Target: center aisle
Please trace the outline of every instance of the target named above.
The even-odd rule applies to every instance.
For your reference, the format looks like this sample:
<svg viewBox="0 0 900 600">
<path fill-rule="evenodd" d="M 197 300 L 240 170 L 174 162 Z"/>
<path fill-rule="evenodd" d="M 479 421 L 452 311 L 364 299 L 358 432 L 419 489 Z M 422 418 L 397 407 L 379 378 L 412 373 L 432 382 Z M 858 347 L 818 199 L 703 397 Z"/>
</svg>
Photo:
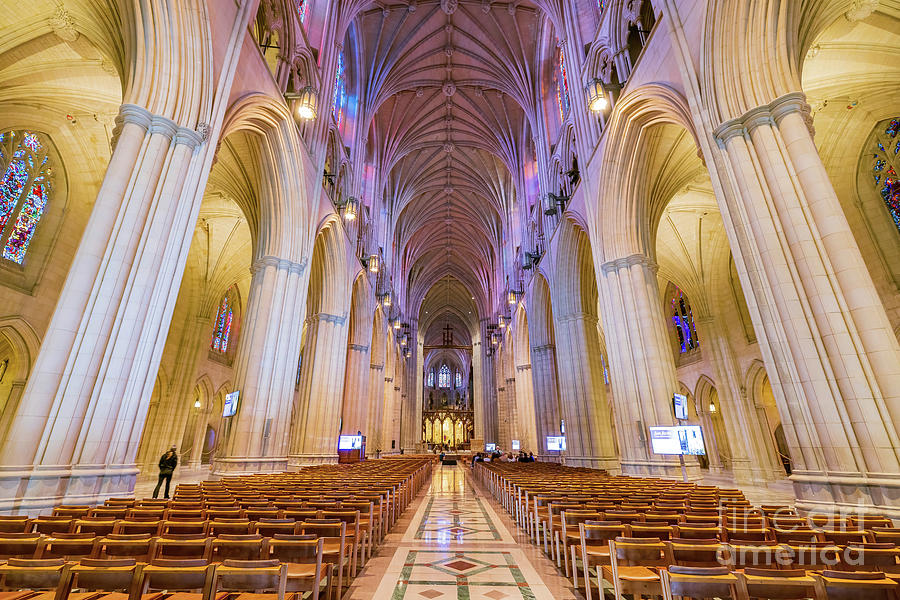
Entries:
<svg viewBox="0 0 900 600">
<path fill-rule="evenodd" d="M 577 598 L 569 581 L 560 576 L 555 566 L 522 534 L 516 533 L 515 524 L 501 511 L 499 516 L 492 498 L 475 485 L 467 466 L 437 466 L 434 470 L 431 485 L 414 502 L 405 513 L 413 516 L 402 518 L 376 555 L 370 561 L 350 589 L 348 599 L 356 600 L 564 600 Z"/>
</svg>

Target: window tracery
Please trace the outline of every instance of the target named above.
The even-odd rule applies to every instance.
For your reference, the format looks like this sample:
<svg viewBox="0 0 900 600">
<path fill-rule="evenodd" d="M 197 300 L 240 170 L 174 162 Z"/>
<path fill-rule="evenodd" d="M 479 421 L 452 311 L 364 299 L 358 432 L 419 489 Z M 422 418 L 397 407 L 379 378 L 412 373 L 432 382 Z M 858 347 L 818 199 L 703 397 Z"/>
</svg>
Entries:
<svg viewBox="0 0 900 600">
<path fill-rule="evenodd" d="M 456 369 L 455 374 L 455 388 L 458 388 L 457 389 L 462 387 L 462 375 L 460 371 Z"/>
<path fill-rule="evenodd" d="M 691 308 L 688 300 L 680 289 L 676 287 L 671 300 L 672 318 L 673 323 L 680 346 L 680 353 L 686 353 L 695 350 L 699 348 L 699 342 Z"/>
<path fill-rule="evenodd" d="M 565 120 L 568 113 L 570 104 L 569 99 L 569 87 L 565 62 L 564 53 L 561 47 L 558 50 L 558 58 L 556 72 L 556 98 L 561 120 Z"/>
<path fill-rule="evenodd" d="M 900 140 L 897 135 L 900 131 L 900 116 L 889 121 L 883 130 L 879 129 L 876 134 L 873 169 L 873 176 L 875 185 L 890 214 L 895 226 L 900 230 L 900 180 L 898 180 L 897 169 L 900 169 Z"/>
<path fill-rule="evenodd" d="M 451 378 L 451 371 L 447 364 L 443 364 L 440 368 L 438 374 L 438 388 L 450 388 Z"/>
<path fill-rule="evenodd" d="M 230 302 L 229 295 L 227 292 L 223 297 L 217 313 L 211 345 L 212 350 L 223 353 L 227 353 L 233 318 L 233 308 Z"/>
<path fill-rule="evenodd" d="M 2 258 L 18 264 L 22 264 L 37 227 L 46 209 L 51 189 L 50 178 L 52 174 L 47 148 L 36 133 L 28 131 L 9 131 L 0 134 L 0 170 L 3 174 L 0 180 L 0 242 L 3 242 Z"/>
<path fill-rule="evenodd" d="M 426 376 L 426 386 L 429 387 L 434 387 L 434 369 L 429 369 L 429 370 Z"/>
<path fill-rule="evenodd" d="M 297 15 L 301 24 L 305 24 L 305 19 L 307 15 L 309 7 L 309 0 L 296 0 L 296 9 Z"/>
<path fill-rule="evenodd" d="M 333 104 L 332 108 L 333 116 L 339 128 L 343 120 L 346 101 L 346 69 L 344 52 L 341 50 L 338 55 L 334 87 Z"/>
</svg>

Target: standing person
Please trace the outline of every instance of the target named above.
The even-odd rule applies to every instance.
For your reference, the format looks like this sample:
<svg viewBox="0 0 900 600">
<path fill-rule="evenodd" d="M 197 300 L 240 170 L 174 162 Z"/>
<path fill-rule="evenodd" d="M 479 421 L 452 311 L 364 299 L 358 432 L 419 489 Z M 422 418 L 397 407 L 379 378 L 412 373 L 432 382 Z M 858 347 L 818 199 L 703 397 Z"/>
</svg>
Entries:
<svg viewBox="0 0 900 600">
<path fill-rule="evenodd" d="M 152 497 L 157 499 L 161 485 L 165 479 L 165 487 L 164 498 L 169 499 L 170 483 L 177 464 L 176 446 L 173 445 L 166 453 L 162 455 L 159 461 L 159 469 L 160 469 L 158 482 Z"/>
</svg>

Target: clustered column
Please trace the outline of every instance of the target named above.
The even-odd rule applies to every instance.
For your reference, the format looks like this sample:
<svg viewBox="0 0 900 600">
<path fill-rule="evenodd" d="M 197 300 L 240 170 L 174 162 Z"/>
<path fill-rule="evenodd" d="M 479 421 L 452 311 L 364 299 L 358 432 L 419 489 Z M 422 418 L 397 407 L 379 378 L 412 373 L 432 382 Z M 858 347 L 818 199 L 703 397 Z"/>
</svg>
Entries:
<svg viewBox="0 0 900 600">
<path fill-rule="evenodd" d="M 555 348 L 551 343 L 531 348 L 535 402 L 537 440 L 536 453 L 547 458 L 546 437 L 560 435 L 560 413 L 558 395 L 557 370 Z"/>
<path fill-rule="evenodd" d="M 900 491 L 900 462 L 897 455 L 900 408 L 900 348 L 812 138 L 810 110 L 802 93 L 791 93 L 720 126 L 715 133 L 727 170 L 723 214 L 732 226 L 729 230 L 742 285 L 745 291 L 794 462 L 793 481 L 801 508 L 867 504 L 898 516 L 894 499 Z"/>
</svg>

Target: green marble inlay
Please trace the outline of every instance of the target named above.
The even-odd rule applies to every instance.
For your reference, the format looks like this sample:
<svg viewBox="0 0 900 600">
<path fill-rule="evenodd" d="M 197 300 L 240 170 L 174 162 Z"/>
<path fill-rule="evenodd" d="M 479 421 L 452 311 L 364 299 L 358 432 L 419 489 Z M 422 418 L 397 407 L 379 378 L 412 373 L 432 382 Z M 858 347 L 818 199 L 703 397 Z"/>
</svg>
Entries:
<svg viewBox="0 0 900 600">
<path fill-rule="evenodd" d="M 393 593 L 392 600 L 404 600 L 409 586 L 426 586 L 435 588 L 456 588 L 457 600 L 469 600 L 472 588 L 493 588 L 504 589 L 512 594 L 509 598 L 516 598 L 516 589 L 521 600 L 535 600 L 535 595 L 528 585 L 518 565 L 510 552 L 475 551 L 467 552 L 455 552 L 444 550 L 419 550 L 408 552 L 400 576 Z M 494 569 L 506 569 L 514 581 L 472 581 L 471 578 Z M 414 568 L 419 568 L 417 575 L 421 576 L 421 569 L 432 569 L 440 573 L 454 577 L 450 580 L 412 579 Z M 460 561 L 470 563 L 473 567 L 461 571 L 446 566 Z M 434 562 L 427 559 L 431 555 L 446 555 Z M 495 558 L 493 562 L 486 559 Z M 452 594 L 450 589 L 445 591 Z"/>
</svg>

